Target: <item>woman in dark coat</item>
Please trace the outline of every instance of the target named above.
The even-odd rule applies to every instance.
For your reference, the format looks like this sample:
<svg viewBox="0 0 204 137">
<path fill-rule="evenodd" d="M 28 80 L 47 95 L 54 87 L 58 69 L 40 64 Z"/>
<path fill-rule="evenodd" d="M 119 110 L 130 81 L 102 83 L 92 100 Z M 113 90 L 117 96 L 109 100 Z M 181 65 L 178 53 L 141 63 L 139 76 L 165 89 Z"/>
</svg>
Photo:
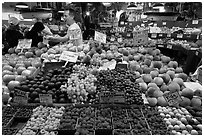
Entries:
<svg viewBox="0 0 204 137">
<path fill-rule="evenodd" d="M 36 22 L 30 31 L 29 30 L 25 36 L 27 39 L 32 39 L 32 42 L 31 47 L 37 47 L 37 46 L 39 42 L 43 42 L 43 40 L 42 29 L 43 31 L 45 27 L 44 27 L 43 23 L 39 22 Z"/>
<path fill-rule="evenodd" d="M 23 33 L 20 32 L 19 24 L 19 20 L 17 18 L 13 17 L 11 17 L 8 22 L 9 26 L 6 30 L 5 33 L 5 39 L 7 43 L 7 46 L 3 47 L 6 48 L 3 50 L 7 50 L 4 52 L 7 52 L 9 48 L 12 48 L 17 46 L 18 44 L 19 39 L 23 39 L 24 38 Z"/>
</svg>

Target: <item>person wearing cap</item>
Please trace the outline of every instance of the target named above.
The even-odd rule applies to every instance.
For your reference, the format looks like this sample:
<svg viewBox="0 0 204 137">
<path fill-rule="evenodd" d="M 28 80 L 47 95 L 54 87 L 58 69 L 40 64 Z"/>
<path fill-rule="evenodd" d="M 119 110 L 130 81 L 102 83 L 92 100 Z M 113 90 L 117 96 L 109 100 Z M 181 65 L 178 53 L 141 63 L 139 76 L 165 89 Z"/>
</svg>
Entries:
<svg viewBox="0 0 204 137">
<path fill-rule="evenodd" d="M 72 34 L 74 33 L 72 32 L 78 32 L 75 34 L 77 34 L 76 39 L 73 41 L 74 45 L 81 45 L 83 41 L 81 28 L 79 26 L 74 19 L 76 15 L 76 13 L 74 9 L 70 8 L 69 9 L 65 9 L 63 19 L 64 17 L 64 20 L 69 27 L 68 26 L 67 34 L 63 37 L 56 37 L 50 36 L 46 37 L 48 40 L 56 42 L 67 42 L 68 40 L 72 40 L 74 39 L 73 36 L 76 36 Z"/>
<path fill-rule="evenodd" d="M 5 38 L 7 43 L 8 43 L 6 47 L 4 47 L 4 51 L 7 52 L 9 48 L 12 48 L 17 46 L 18 44 L 19 39 L 23 39 L 24 38 L 24 34 L 20 31 L 19 22 L 20 22 L 17 18 L 13 17 L 10 17 L 8 21 L 8 25 L 9 25 L 6 31 L 5 32 Z"/>
<path fill-rule="evenodd" d="M 37 46 L 39 42 L 43 42 L 43 33 L 42 32 L 44 29 L 45 28 L 42 22 L 36 22 L 30 31 L 27 32 L 25 36 L 27 39 L 32 39 L 32 42 L 31 47 L 37 47 Z"/>
</svg>

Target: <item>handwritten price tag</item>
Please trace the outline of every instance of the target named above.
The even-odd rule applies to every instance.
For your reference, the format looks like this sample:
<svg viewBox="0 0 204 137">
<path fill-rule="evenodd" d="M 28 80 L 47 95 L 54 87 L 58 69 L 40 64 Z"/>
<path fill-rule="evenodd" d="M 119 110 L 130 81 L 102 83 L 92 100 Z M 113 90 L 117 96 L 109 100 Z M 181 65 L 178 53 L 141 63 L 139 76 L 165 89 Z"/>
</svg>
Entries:
<svg viewBox="0 0 204 137">
<path fill-rule="evenodd" d="M 167 45 L 167 48 L 172 49 L 172 45 Z"/>
<path fill-rule="evenodd" d="M 177 91 L 173 92 L 170 92 L 163 95 L 166 100 L 170 106 L 174 105 L 179 103 L 179 101 L 182 101 L 181 97 Z"/>
<path fill-rule="evenodd" d="M 198 52 L 197 50 L 195 53 L 195 54 L 197 57 L 199 53 Z"/>
<path fill-rule="evenodd" d="M 169 34 L 168 32 L 167 37 L 170 38 L 171 36 L 170 32 Z"/>
<path fill-rule="evenodd" d="M 158 47 L 164 47 L 164 45 L 158 45 Z"/>
<path fill-rule="evenodd" d="M 99 94 L 100 102 L 101 103 L 125 103 L 125 93 L 123 92 L 116 92 L 118 93 L 112 92 L 102 92 Z"/>
<path fill-rule="evenodd" d="M 39 94 L 40 103 L 47 104 L 52 104 L 53 103 L 52 99 L 52 95 L 50 94 Z"/>
<path fill-rule="evenodd" d="M 94 40 L 98 41 L 102 43 L 106 43 L 106 34 L 105 34 L 95 31 L 95 33 Z"/>
<path fill-rule="evenodd" d="M 163 33 L 162 35 L 160 32 L 159 37 L 163 37 Z"/>
<path fill-rule="evenodd" d="M 130 37 L 130 33 L 127 33 L 127 37 Z"/>
<path fill-rule="evenodd" d="M 16 103 L 23 104 L 27 104 L 28 102 L 28 94 L 26 92 L 19 90 L 15 90 L 14 95 L 14 102 Z"/>
<path fill-rule="evenodd" d="M 194 20 L 193 19 L 192 24 L 198 24 L 199 21 L 198 20 Z"/>
<path fill-rule="evenodd" d="M 157 38 L 157 34 L 156 33 L 152 33 L 154 34 L 151 34 L 151 38 Z"/>
<path fill-rule="evenodd" d="M 31 47 L 32 39 L 22 39 L 24 40 L 19 40 L 19 42 L 17 48 L 18 49 L 30 49 Z"/>
<path fill-rule="evenodd" d="M 163 24 L 165 27 L 166 23 L 167 22 L 162 22 L 162 26 Z"/>
<path fill-rule="evenodd" d="M 117 41 L 120 43 L 122 43 L 123 39 L 122 38 L 118 38 Z"/>
<path fill-rule="evenodd" d="M 177 38 L 183 38 L 183 34 L 177 34 Z"/>
<path fill-rule="evenodd" d="M 70 62 L 74 62 L 75 63 L 76 62 L 78 57 L 78 53 L 69 51 L 63 51 L 59 59 L 62 60 Z"/>
<path fill-rule="evenodd" d="M 122 22 L 120 22 L 121 25 L 125 25 L 124 24 L 123 20 Z"/>
</svg>

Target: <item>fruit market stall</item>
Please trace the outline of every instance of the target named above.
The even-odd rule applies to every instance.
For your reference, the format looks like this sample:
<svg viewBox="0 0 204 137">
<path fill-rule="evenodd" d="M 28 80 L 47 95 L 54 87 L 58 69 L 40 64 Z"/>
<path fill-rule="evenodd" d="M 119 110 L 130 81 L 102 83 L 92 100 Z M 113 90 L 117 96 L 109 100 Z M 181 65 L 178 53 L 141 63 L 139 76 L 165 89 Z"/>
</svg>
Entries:
<svg viewBox="0 0 204 137">
<path fill-rule="evenodd" d="M 202 58 L 202 54 L 201 29 L 197 29 L 203 23 L 199 20 L 184 24 L 172 21 L 144 22 L 119 22 L 119 26 L 111 29 L 95 30 L 95 37 L 83 41 L 82 45 L 76 45 L 71 42 L 59 43 L 51 47 L 46 41 L 38 43 L 38 47 L 30 47 L 29 40 L 25 39 L 20 41 L 18 47 L 10 48 L 7 54 L 2 55 L 2 135 L 202 135 L 202 82 L 198 76 L 193 79 L 189 72 L 194 73 L 195 69 L 188 67 L 192 65 L 195 67 Z M 53 31 L 59 32 L 58 26 L 51 26 Z M 186 62 L 179 58 L 184 55 Z M 199 66 L 199 73 L 203 69 Z M 174 54 L 173 51 L 179 51 Z"/>
<path fill-rule="evenodd" d="M 86 46 L 89 46 L 89 50 L 79 51 L 85 54 L 77 59 L 76 63 L 72 62 L 65 64 L 65 61 L 60 61 L 55 55 L 56 51 L 52 47 L 40 55 L 34 54 L 37 51 L 30 49 L 18 57 L 15 53 L 4 55 L 4 60 L 3 69 L 5 74 L 3 78 L 5 92 L 10 93 L 12 99 L 9 106 L 3 108 L 3 134 L 42 134 L 51 135 L 56 134 L 60 135 L 71 134 L 82 135 L 91 134 L 98 135 L 103 134 L 118 135 L 127 134 L 134 135 L 146 135 L 197 134 L 202 134 L 202 89 L 191 89 L 185 86 L 190 79 L 188 75 L 184 73 L 178 63 L 169 57 L 164 55 L 155 47 L 151 48 L 125 47 L 117 47 L 115 43 L 104 44 L 90 39 Z M 180 107 L 169 106 L 169 102 L 165 99 L 165 94 L 172 94 L 177 92 L 181 99 L 177 102 Z M 48 59 L 37 57 L 48 53 Z M 114 63 L 110 60 L 116 60 L 117 62 L 113 68 L 109 67 Z M 120 68 L 120 59 L 126 67 Z M 31 72 L 27 73 L 23 72 L 30 70 L 32 65 Z M 15 60 L 7 59 L 15 56 Z M 31 77 L 32 70 L 36 73 Z M 32 52 L 31 56 L 26 52 Z M 109 66 L 104 67 L 108 62 Z M 58 50 L 58 54 L 63 53 Z M 30 57 L 33 61 L 29 62 Z M 56 57 L 50 59 L 51 56 Z"/>
</svg>

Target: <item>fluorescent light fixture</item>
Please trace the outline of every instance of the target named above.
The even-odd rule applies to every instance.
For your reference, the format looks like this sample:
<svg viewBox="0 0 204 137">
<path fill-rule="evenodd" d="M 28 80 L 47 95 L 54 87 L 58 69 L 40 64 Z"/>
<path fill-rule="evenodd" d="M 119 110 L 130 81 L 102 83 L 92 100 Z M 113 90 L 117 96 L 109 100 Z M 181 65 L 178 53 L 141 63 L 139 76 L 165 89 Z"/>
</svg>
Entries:
<svg viewBox="0 0 204 137">
<path fill-rule="evenodd" d="M 153 9 L 157 9 L 164 8 L 164 4 L 160 3 L 157 3 L 153 5 Z"/>
<path fill-rule="evenodd" d="M 29 7 L 26 3 L 20 2 L 16 4 L 16 8 L 28 8 Z"/>
<path fill-rule="evenodd" d="M 64 13 L 64 11 L 63 10 L 59 10 L 58 13 Z"/>
<path fill-rule="evenodd" d="M 103 2 L 103 5 L 107 7 L 111 6 L 111 3 L 107 2 Z"/>
<path fill-rule="evenodd" d="M 129 10 L 133 10 L 137 9 L 137 6 L 135 4 L 131 4 L 126 8 Z"/>
</svg>

